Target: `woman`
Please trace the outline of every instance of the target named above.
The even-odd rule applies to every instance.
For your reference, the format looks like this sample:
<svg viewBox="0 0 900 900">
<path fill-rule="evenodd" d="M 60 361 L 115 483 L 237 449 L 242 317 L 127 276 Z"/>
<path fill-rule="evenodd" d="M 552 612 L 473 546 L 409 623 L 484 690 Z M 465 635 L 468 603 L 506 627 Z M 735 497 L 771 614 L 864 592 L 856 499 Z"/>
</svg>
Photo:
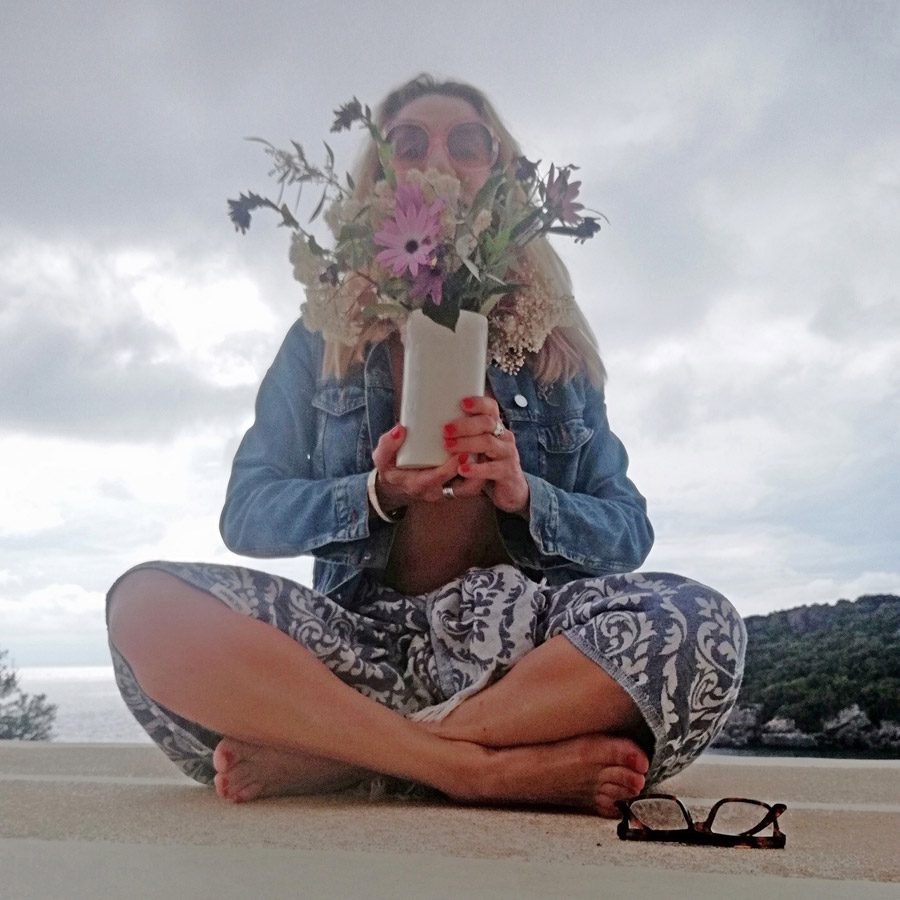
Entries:
<svg viewBox="0 0 900 900">
<path fill-rule="evenodd" d="M 255 420 L 236 454 L 221 524 L 227 546 L 249 556 L 314 555 L 314 589 L 243 568 L 156 562 L 131 570 L 114 585 L 107 604 L 111 646 L 122 696 L 156 742 L 186 772 L 235 802 L 271 795 L 339 789 L 378 773 L 428 785 L 459 799 L 577 805 L 611 817 L 616 803 L 688 765 L 714 737 L 734 703 L 742 672 L 745 632 L 728 600 L 697 583 L 672 575 L 629 575 L 645 558 L 653 541 L 643 498 L 626 476 L 627 456 L 606 422 L 602 366 L 589 328 L 576 307 L 575 326 L 558 327 L 515 376 L 492 364 L 485 396 L 463 399 L 458 417 L 443 428 L 447 463 L 429 470 L 398 469 L 394 462 L 406 433 L 397 423 L 403 365 L 399 338 L 376 324 L 351 348 L 326 342 L 297 322 L 260 387 Z M 456 176 L 470 199 L 484 182 L 496 157 L 510 166 L 520 151 L 482 94 L 470 87 L 421 76 L 389 95 L 377 117 L 383 134 L 412 123 L 419 145 L 392 139 L 399 183 L 413 170 L 435 169 Z M 560 295 L 570 292 L 566 272 L 546 241 L 529 243 L 525 267 Z M 366 192 L 381 175 L 376 154 L 370 150 L 355 181 Z M 492 154 L 470 153 L 472 135 L 490 135 Z"/>
</svg>

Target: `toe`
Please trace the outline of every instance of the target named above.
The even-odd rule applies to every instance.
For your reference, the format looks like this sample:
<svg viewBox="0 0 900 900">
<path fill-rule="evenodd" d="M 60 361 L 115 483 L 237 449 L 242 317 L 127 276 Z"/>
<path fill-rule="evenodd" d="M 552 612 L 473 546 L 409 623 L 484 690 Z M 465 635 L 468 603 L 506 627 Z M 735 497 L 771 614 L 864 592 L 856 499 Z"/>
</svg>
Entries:
<svg viewBox="0 0 900 900">
<path fill-rule="evenodd" d="M 649 761 L 645 753 L 634 743 L 627 739 L 622 739 L 617 741 L 616 750 L 616 764 L 622 766 L 629 768 L 641 774 L 645 774 L 649 768 Z"/>
<path fill-rule="evenodd" d="M 262 786 L 259 782 L 253 781 L 249 781 L 241 786 L 238 790 L 232 791 L 229 797 L 233 802 L 238 803 L 248 802 L 258 798 L 262 793 Z"/>
<path fill-rule="evenodd" d="M 617 818 L 621 816 L 619 809 L 615 806 L 616 800 L 630 799 L 628 796 L 624 797 L 614 797 L 604 793 L 599 792 L 595 795 L 594 802 L 595 810 L 601 816 L 607 818 Z"/>
<path fill-rule="evenodd" d="M 619 810 L 615 805 L 616 801 L 630 799 L 639 794 L 644 784 L 644 777 L 630 769 L 622 768 L 614 768 L 604 772 L 604 780 L 598 787 L 594 797 L 595 805 L 600 814 L 609 817 L 616 817 L 620 815 Z"/>
<path fill-rule="evenodd" d="M 233 766 L 235 759 L 234 751 L 228 739 L 224 738 L 219 742 L 214 751 L 213 756 L 213 765 L 217 773 L 224 774 Z"/>
<path fill-rule="evenodd" d="M 645 778 L 643 774 L 631 768 L 619 767 L 613 767 L 604 772 L 603 782 L 610 786 L 614 786 L 628 792 L 628 796 L 634 796 L 641 792 L 645 784 Z"/>
<path fill-rule="evenodd" d="M 218 772 L 214 779 L 215 788 L 218 796 L 224 799 L 229 799 L 229 777 Z"/>
<path fill-rule="evenodd" d="M 646 774 L 649 769 L 649 760 L 645 753 L 635 746 L 629 753 L 626 760 L 625 765 L 636 772 L 642 775 Z"/>
</svg>

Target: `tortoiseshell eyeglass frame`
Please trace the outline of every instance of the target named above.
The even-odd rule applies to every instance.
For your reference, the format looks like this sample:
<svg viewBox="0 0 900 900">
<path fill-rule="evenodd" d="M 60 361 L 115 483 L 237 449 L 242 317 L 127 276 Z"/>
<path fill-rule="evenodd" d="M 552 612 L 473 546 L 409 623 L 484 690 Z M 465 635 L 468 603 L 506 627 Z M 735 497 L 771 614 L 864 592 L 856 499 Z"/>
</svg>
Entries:
<svg viewBox="0 0 900 900">
<path fill-rule="evenodd" d="M 745 798 L 724 798 L 715 803 L 704 823 L 695 823 L 684 804 L 673 794 L 649 794 L 622 801 L 616 801 L 616 805 L 622 813 L 623 817 L 617 828 L 618 838 L 626 840 L 662 841 L 725 847 L 771 849 L 785 848 L 785 836 L 779 829 L 777 819 L 787 808 L 785 804 L 777 803 L 772 805 L 756 800 Z M 754 827 L 738 834 L 722 834 L 711 830 L 718 810 L 726 803 L 739 803 L 758 805 L 767 811 L 760 822 Z M 645 825 L 631 808 L 631 804 L 646 800 L 663 800 L 674 801 L 680 808 L 685 818 L 686 827 L 679 829 L 655 829 Z M 756 833 L 772 825 L 773 833 L 769 836 L 760 836 Z"/>
</svg>

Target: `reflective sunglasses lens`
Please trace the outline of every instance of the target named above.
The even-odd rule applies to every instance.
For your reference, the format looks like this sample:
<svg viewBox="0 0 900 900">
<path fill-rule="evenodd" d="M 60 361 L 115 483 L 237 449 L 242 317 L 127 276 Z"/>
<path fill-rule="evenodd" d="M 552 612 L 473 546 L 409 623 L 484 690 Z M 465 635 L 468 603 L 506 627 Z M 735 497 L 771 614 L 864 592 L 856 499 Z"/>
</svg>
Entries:
<svg viewBox="0 0 900 900">
<path fill-rule="evenodd" d="M 710 826 L 712 832 L 725 835 L 738 835 L 754 828 L 764 819 L 768 811 L 765 807 L 757 804 L 740 801 L 731 801 L 720 805 Z M 757 833 L 757 836 L 771 836 L 773 832 L 773 826 L 769 825 Z"/>
<path fill-rule="evenodd" d="M 494 142 L 492 135 L 485 125 L 475 122 L 458 124 L 451 128 L 447 136 L 447 150 L 452 159 L 460 163 L 473 166 L 489 166 L 493 164 Z"/>
<path fill-rule="evenodd" d="M 681 830 L 689 827 L 689 823 L 686 819 L 681 807 L 674 800 L 650 798 L 635 801 L 630 804 L 632 815 L 638 819 L 643 825 L 652 830 Z"/>
<path fill-rule="evenodd" d="M 421 162 L 427 157 L 429 141 L 427 132 L 421 127 L 414 124 L 407 123 L 398 125 L 388 133 L 387 139 L 394 147 L 393 155 L 396 160 L 402 162 Z"/>
</svg>

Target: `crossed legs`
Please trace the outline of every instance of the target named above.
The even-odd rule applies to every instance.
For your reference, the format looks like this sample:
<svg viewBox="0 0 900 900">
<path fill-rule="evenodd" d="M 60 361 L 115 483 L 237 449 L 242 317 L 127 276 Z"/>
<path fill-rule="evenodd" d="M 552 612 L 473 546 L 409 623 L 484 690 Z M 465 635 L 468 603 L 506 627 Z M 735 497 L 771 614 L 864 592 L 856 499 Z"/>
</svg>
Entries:
<svg viewBox="0 0 900 900">
<path fill-rule="evenodd" d="M 500 681 L 462 704 L 440 724 L 417 725 L 345 684 L 311 653 L 272 626 L 233 611 L 210 595 L 159 570 L 138 570 L 118 583 L 110 603 L 109 622 L 111 641 L 129 663 L 144 693 L 178 714 L 224 736 L 214 754 L 217 792 L 237 801 L 274 794 L 328 790 L 347 785 L 373 771 L 422 782 L 458 799 L 576 805 L 614 816 L 614 801 L 640 792 L 649 761 L 636 742 L 646 737 L 641 717 L 622 688 L 560 635 L 528 654 Z"/>
</svg>

